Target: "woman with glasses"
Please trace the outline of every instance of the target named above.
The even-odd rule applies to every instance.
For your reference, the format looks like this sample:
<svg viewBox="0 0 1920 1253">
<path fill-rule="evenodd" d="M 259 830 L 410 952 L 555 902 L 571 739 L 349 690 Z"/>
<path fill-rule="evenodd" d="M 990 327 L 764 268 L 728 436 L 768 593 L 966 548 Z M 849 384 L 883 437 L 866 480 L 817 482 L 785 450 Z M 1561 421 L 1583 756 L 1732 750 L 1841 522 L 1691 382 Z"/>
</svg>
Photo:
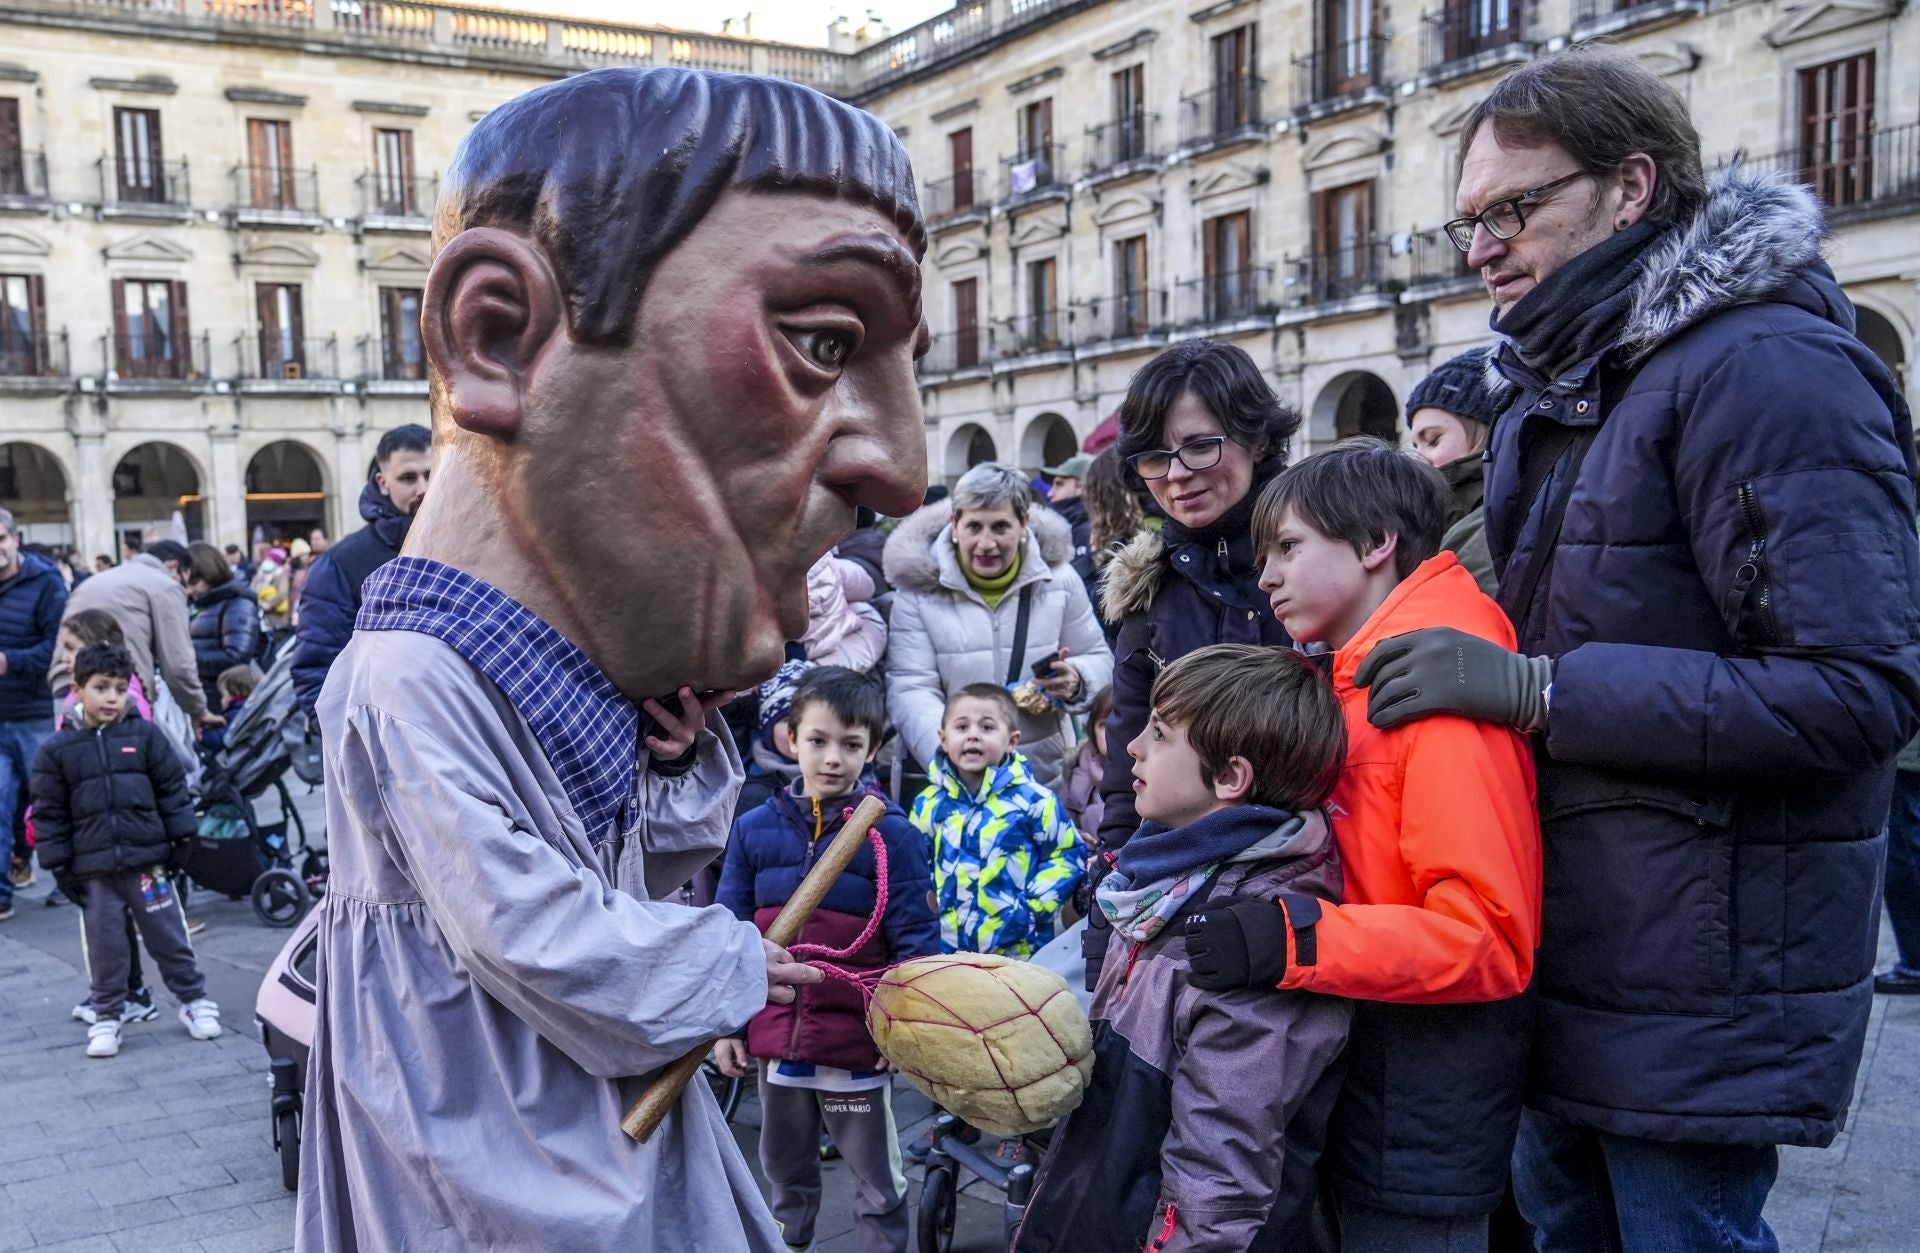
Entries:
<svg viewBox="0 0 1920 1253">
<path fill-rule="evenodd" d="M 1198 339 L 1169 348 L 1135 374 L 1122 405 L 1119 449 L 1136 484 L 1143 485 L 1165 522 L 1159 531 L 1143 530 L 1113 557 L 1106 568 L 1102 599 L 1106 619 L 1119 623 L 1114 650 L 1114 711 L 1106 732 L 1109 751 L 1102 791 L 1105 807 L 1099 835 L 1102 849 L 1110 851 L 1127 842 L 1137 825 L 1128 745 L 1146 725 L 1151 684 L 1161 668 L 1200 647 L 1223 643 L 1290 644 L 1257 585 L 1258 567 L 1248 526 L 1259 491 L 1282 468 L 1301 417 L 1277 398 L 1251 357 L 1238 347 Z M 1089 986 L 1097 974 L 1097 954 L 1089 950 Z"/>
</svg>

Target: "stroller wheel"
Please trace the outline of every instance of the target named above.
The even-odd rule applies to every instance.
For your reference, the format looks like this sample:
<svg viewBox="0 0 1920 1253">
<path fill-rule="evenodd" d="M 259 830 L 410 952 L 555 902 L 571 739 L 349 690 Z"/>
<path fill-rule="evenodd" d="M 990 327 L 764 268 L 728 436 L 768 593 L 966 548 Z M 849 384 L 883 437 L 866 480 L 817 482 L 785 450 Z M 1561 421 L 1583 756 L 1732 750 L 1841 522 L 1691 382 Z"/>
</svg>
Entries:
<svg viewBox="0 0 1920 1253">
<path fill-rule="evenodd" d="M 266 925 L 284 928 L 293 926 L 305 910 L 311 899 L 304 882 L 290 870 L 277 867 L 263 872 L 253 883 L 251 898 L 255 912 Z"/>
<path fill-rule="evenodd" d="M 710 1057 L 702 1063 L 702 1073 L 714 1095 L 725 1120 L 730 1122 L 738 1109 L 746 1082 L 745 1078 L 735 1078 L 725 1075 Z"/>
<path fill-rule="evenodd" d="M 283 1186 L 288 1191 L 297 1191 L 299 1168 L 299 1112 L 291 1109 L 279 1112 L 274 1117 L 274 1137 L 280 1161 Z"/>
<path fill-rule="evenodd" d="M 956 1183 L 952 1169 L 945 1166 L 932 1166 L 927 1169 L 921 1190 L 917 1227 L 917 1246 L 919 1253 L 948 1253 L 952 1249 L 957 1215 Z"/>
</svg>

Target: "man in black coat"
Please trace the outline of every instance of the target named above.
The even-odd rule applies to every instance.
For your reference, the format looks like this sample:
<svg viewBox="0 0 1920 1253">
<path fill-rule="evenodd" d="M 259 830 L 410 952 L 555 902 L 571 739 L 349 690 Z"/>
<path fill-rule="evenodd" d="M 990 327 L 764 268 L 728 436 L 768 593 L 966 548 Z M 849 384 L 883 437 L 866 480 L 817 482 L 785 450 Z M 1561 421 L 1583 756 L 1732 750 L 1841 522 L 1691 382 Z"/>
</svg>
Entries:
<svg viewBox="0 0 1920 1253">
<path fill-rule="evenodd" d="M 1493 295 L 1498 369 L 1519 391 L 1495 427 L 1486 480 L 1489 543 L 1520 653 L 1442 630 L 1382 642 L 1358 673 L 1378 726 L 1445 710 L 1536 732 L 1544 844 L 1543 933 L 1534 987 L 1538 1012 L 1528 1102 L 1515 1157 L 1515 1190 L 1545 1252 L 1596 1247 L 1776 1250 L 1761 1210 L 1777 1172 L 1777 1145 L 1827 1146 L 1842 1127 L 1868 1025 L 1893 758 L 1920 723 L 1920 550 L 1915 541 L 1914 435 L 1898 383 L 1854 334 L 1854 310 L 1820 255 L 1824 215 L 1808 189 L 1732 169 L 1706 177 L 1683 99 L 1624 54 L 1594 47 L 1536 61 L 1502 82 L 1465 123 L 1454 237 Z"/>
<path fill-rule="evenodd" d="M 49 561 L 23 550 L 13 514 L 0 508 L 0 845 L 7 846 L 12 861 L 0 875 L 0 921 L 11 917 L 16 872 L 21 883 L 31 879 L 24 846 L 14 846 L 18 817 L 25 806 L 30 766 L 40 743 L 53 731 L 54 715 L 48 672 L 67 598 L 67 587 Z"/>
<path fill-rule="evenodd" d="M 296 699 L 312 723 L 314 708 L 331 665 L 351 637 L 361 602 L 361 589 L 369 574 L 398 555 L 415 514 L 426 496 L 431 472 L 431 431 L 419 424 L 407 424 L 384 433 L 376 449 L 376 464 L 362 492 L 359 507 L 367 526 L 328 548 L 312 565 L 301 599 L 292 671 Z"/>
<path fill-rule="evenodd" d="M 1091 526 L 1089 509 L 1083 494 L 1083 485 L 1092 464 L 1092 456 L 1077 454 L 1058 465 L 1043 468 L 1042 473 L 1049 482 L 1048 505 L 1070 523 L 1073 553 L 1070 563 L 1086 587 L 1090 598 L 1097 598 L 1097 584 L 1091 547 Z"/>
</svg>

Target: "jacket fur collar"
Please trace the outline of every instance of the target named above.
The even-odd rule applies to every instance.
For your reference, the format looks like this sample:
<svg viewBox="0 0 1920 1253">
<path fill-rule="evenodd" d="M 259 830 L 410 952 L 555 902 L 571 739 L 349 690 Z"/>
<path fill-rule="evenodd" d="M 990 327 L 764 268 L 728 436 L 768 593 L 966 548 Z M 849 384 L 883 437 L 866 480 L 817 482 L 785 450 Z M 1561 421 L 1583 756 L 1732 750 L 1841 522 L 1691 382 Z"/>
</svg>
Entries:
<svg viewBox="0 0 1920 1253">
<path fill-rule="evenodd" d="M 948 501 L 939 501 L 915 511 L 898 525 L 886 543 L 883 555 L 883 572 L 892 587 L 925 595 L 942 589 L 939 543 L 951 544 L 951 536 L 942 541 L 952 517 Z M 1074 555 L 1070 524 L 1049 508 L 1037 507 L 1030 513 L 1029 533 L 1022 557 L 1023 573 L 1037 561 L 1048 569 L 1066 565 Z"/>
<path fill-rule="evenodd" d="M 1160 530 L 1143 528 L 1130 540 L 1116 549 L 1106 565 L 1101 590 L 1102 614 L 1107 622 L 1115 623 L 1132 614 L 1147 610 L 1156 598 L 1166 570 L 1166 546 Z"/>
</svg>

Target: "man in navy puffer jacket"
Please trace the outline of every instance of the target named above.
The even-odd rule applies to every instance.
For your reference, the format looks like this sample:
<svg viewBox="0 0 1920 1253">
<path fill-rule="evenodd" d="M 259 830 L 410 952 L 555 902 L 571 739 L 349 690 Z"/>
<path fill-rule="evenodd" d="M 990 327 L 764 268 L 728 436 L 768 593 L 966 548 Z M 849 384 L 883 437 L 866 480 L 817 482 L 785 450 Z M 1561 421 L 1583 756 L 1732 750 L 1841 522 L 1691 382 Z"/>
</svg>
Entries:
<svg viewBox="0 0 1920 1253">
<path fill-rule="evenodd" d="M 48 674 L 68 591 L 51 563 L 36 555 L 22 552 L 13 514 L 0 508 L 0 843 L 15 858 L 24 858 L 26 849 L 12 847 L 19 813 L 25 805 L 30 766 L 41 743 L 54 729 L 54 714 Z M 0 872 L 0 920 L 11 917 L 14 885 L 8 873 Z"/>
<path fill-rule="evenodd" d="M 1920 551 L 1915 542 L 1914 436 L 1898 384 L 1854 333 L 1854 310 L 1821 257 L 1822 212 L 1808 190 L 1733 169 L 1706 177 L 1683 100 L 1659 78 L 1616 51 L 1583 50 L 1535 62 L 1500 84 L 1464 127 L 1457 230 L 1494 296 L 1499 369 L 1520 391 L 1495 428 L 1487 477 L 1488 535 L 1520 656 L 1434 631 L 1384 641 L 1362 666 L 1373 721 L 1386 726 L 1442 708 L 1537 731 L 1545 894 L 1529 1102 L 1516 1157 L 1515 1190 L 1546 1251 L 1600 1247 L 1775 1250 L 1762 1210 L 1782 1145 L 1827 1146 L 1842 1127 L 1867 1028 L 1893 758 L 1920 721 Z"/>
</svg>

